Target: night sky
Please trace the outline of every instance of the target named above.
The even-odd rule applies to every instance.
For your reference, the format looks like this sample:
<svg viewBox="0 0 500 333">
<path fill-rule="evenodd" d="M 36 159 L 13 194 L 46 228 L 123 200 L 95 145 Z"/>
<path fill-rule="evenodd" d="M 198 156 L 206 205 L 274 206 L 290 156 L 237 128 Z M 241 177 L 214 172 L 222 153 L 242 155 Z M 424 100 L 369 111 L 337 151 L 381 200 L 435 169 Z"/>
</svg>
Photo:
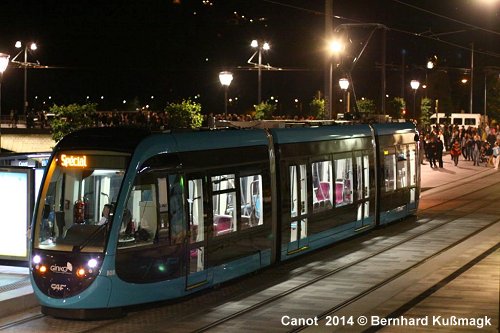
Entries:
<svg viewBox="0 0 500 333">
<path fill-rule="evenodd" d="M 325 47 L 324 22 L 324 1 L 205 0 L 85 1 L 20 1 L 2 0 L 0 4 L 0 51 L 15 56 L 18 51 L 14 46 L 17 40 L 37 43 L 38 49 L 27 57 L 29 61 L 38 61 L 49 68 L 28 70 L 28 94 L 31 107 L 40 108 L 43 102 L 62 104 L 86 102 L 86 95 L 103 110 L 131 108 L 134 98 L 142 105 L 149 104 L 154 109 L 163 109 L 166 103 L 198 95 L 205 112 L 223 112 L 223 90 L 218 79 L 218 72 L 230 69 L 234 74 L 234 80 L 229 89 L 229 97 L 238 97 L 238 103 L 230 106 L 230 111 L 246 112 L 257 99 L 257 72 L 249 70 L 248 60 L 254 51 L 250 46 L 251 39 L 269 40 L 272 49 L 263 56 L 263 62 L 284 70 L 263 72 L 262 98 L 279 97 L 282 113 L 292 107 L 295 97 L 307 104 L 318 91 L 324 89 Z M 334 25 L 349 23 L 379 23 L 388 26 L 387 40 L 387 93 L 391 96 L 400 95 L 402 50 L 405 50 L 406 76 L 422 78 L 427 58 L 437 54 L 439 65 L 447 68 L 452 78 L 463 76 L 461 69 L 470 68 L 470 45 L 474 42 L 476 68 L 479 77 L 483 66 L 500 66 L 500 0 L 488 5 L 486 0 L 403 1 L 387 0 L 372 1 L 352 0 L 333 0 Z M 352 73 L 358 96 L 378 99 L 378 65 L 380 61 L 380 33 L 376 33 Z M 4 115 L 12 108 L 22 109 L 23 70 L 11 65 L 3 76 L 2 96 Z M 358 51 L 370 33 L 368 29 L 351 30 L 347 61 Z M 431 40 L 422 36 L 435 36 Z"/>
</svg>

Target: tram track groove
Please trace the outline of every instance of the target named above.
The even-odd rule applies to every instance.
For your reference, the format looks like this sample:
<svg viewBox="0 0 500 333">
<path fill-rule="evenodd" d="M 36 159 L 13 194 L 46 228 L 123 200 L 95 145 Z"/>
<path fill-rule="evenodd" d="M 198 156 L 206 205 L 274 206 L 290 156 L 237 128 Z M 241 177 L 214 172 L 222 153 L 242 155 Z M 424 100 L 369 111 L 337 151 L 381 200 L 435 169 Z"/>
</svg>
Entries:
<svg viewBox="0 0 500 333">
<path fill-rule="evenodd" d="M 46 315 L 39 313 L 41 314 L 32 315 L 32 316 L 21 319 L 2 325 L 0 325 L 0 331 L 2 331 L 10 328 L 14 328 L 21 325 L 46 317 Z"/>
</svg>

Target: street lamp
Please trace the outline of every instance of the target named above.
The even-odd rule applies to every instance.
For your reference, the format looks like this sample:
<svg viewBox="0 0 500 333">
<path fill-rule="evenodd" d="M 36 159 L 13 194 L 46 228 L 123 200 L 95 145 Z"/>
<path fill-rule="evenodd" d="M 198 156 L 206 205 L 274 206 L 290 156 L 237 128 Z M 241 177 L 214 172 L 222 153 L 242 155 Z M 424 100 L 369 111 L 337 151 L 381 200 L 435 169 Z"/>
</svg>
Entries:
<svg viewBox="0 0 500 333">
<path fill-rule="evenodd" d="M 227 103 L 228 99 L 227 94 L 228 88 L 231 83 L 233 79 L 233 75 L 232 73 L 227 71 L 224 71 L 219 73 L 219 78 L 220 82 L 225 89 L 225 95 L 224 113 L 226 117 L 227 115 Z"/>
<path fill-rule="evenodd" d="M 339 78 L 339 84 L 340 88 L 344 91 L 344 98 L 346 101 L 346 113 L 349 113 L 350 107 L 350 94 L 347 90 L 349 86 L 349 80 L 345 78 L 341 78 L 340 80 Z M 347 98 L 345 98 L 346 93 L 347 91 Z"/>
<path fill-rule="evenodd" d="M 262 72 L 261 74 L 262 64 L 262 51 L 268 51 L 270 48 L 270 44 L 267 42 L 260 42 L 257 40 L 252 40 L 251 45 L 251 47 L 256 48 L 257 48 L 257 50 L 248 61 L 248 63 L 251 63 L 251 61 L 256 54 L 258 54 L 258 66 L 257 64 L 258 72 L 258 104 L 260 104 L 262 98 L 261 97 L 261 78 Z"/>
<path fill-rule="evenodd" d="M 413 107 L 413 117 L 416 118 L 416 92 L 418 89 L 420 85 L 420 82 L 417 80 L 411 80 L 410 85 L 413 90 L 414 90 Z"/>
<path fill-rule="evenodd" d="M 5 53 L 0 53 L 0 154 L 2 149 L 1 146 L 1 134 L 2 114 L 2 100 L 1 96 L 2 82 L 3 74 L 7 67 L 9 62 L 10 55 L 4 54 Z"/>
<path fill-rule="evenodd" d="M 27 99 L 27 67 L 30 66 L 35 66 L 39 64 L 32 63 L 28 63 L 28 58 L 27 60 L 28 52 L 28 47 L 31 51 L 35 51 L 37 48 L 36 42 L 35 44 L 34 42 L 30 44 L 25 43 L 24 48 L 25 49 L 21 51 L 13 58 L 12 62 L 13 62 L 17 63 L 23 67 L 24 67 L 24 96 L 23 107 L 24 115 L 28 114 L 27 113 L 28 102 Z M 16 60 L 17 58 L 24 50 L 24 61 L 20 62 Z M 15 44 L 16 49 L 17 48 L 22 48 L 22 45 L 23 46 L 21 41 L 17 41 Z"/>
<path fill-rule="evenodd" d="M 333 103 L 333 96 L 332 98 L 333 90 L 333 57 L 339 55 L 344 49 L 344 44 L 338 39 L 333 39 L 328 42 L 327 47 L 330 57 L 329 80 L 329 84 L 327 102 L 327 109 L 328 119 L 332 119 Z"/>
</svg>

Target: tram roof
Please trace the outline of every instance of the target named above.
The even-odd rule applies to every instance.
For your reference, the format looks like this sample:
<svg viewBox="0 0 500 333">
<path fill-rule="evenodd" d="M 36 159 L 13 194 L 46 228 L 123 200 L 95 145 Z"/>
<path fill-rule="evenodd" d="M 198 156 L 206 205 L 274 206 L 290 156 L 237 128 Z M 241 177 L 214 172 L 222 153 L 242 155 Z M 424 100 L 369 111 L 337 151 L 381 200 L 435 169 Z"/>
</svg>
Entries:
<svg viewBox="0 0 500 333">
<path fill-rule="evenodd" d="M 133 151 L 142 140 L 151 134 L 151 132 L 144 129 L 129 127 L 105 127 L 101 128 L 90 128 L 84 129 L 70 133 L 60 140 L 56 146 L 56 149 L 93 149 L 106 147 L 104 148 L 115 151 L 129 152 Z"/>
<path fill-rule="evenodd" d="M 416 129 L 416 128 L 414 124 L 410 122 L 405 122 L 403 123 L 374 123 L 373 126 L 375 130 L 376 130 L 378 135 L 387 135 L 396 134 L 413 133 Z"/>
<path fill-rule="evenodd" d="M 340 139 L 357 138 L 371 136 L 371 130 L 369 126 L 365 124 L 361 124 L 357 125 L 340 125 L 311 127 L 291 128 L 275 128 L 270 130 L 274 137 L 275 143 L 282 144 L 302 142 L 306 142 L 323 141 Z"/>
</svg>

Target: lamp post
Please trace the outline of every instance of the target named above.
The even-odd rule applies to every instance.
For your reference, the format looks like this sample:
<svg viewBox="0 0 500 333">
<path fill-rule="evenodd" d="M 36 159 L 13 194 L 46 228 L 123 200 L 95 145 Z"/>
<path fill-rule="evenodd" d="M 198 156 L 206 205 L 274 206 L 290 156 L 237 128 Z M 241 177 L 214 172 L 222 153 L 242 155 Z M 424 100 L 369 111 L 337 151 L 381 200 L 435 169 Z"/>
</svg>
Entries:
<svg viewBox="0 0 500 333">
<path fill-rule="evenodd" d="M 0 154 L 2 150 L 1 145 L 1 135 L 2 115 L 2 97 L 1 93 L 2 87 L 2 82 L 3 74 L 7 67 L 9 62 L 10 55 L 4 54 L 5 53 L 0 53 Z"/>
<path fill-rule="evenodd" d="M 228 99 L 227 94 L 228 88 L 231 83 L 233 79 L 233 75 L 232 73 L 227 71 L 224 71 L 219 73 L 219 78 L 220 82 L 225 89 L 224 111 L 225 116 L 227 116 L 227 103 Z"/>
<path fill-rule="evenodd" d="M 28 52 L 29 50 L 34 51 L 37 49 L 37 45 L 34 42 L 30 44 L 25 43 L 24 45 L 24 49 L 19 52 L 13 59 L 12 62 L 14 62 L 24 67 L 24 90 L 23 111 L 25 116 L 27 113 L 28 102 L 27 99 L 27 67 L 30 66 L 34 66 L 39 64 L 29 63 L 28 60 Z M 16 60 L 19 55 L 24 52 L 24 61 L 20 62 Z M 18 40 L 15 44 L 16 49 L 17 48 L 22 48 L 23 46 L 22 42 Z"/>
<path fill-rule="evenodd" d="M 340 80 L 339 78 L 339 84 L 340 88 L 344 91 L 344 98 L 346 101 L 346 113 L 349 113 L 350 107 L 350 96 L 349 91 L 347 91 L 347 90 L 349 86 L 349 80 L 345 78 L 341 78 Z M 346 91 L 347 93 L 347 98 L 345 98 L 346 94 Z"/>
<path fill-rule="evenodd" d="M 257 103 L 260 104 L 262 98 L 261 97 L 261 78 L 262 72 L 261 74 L 262 64 L 262 51 L 268 51 L 270 48 L 270 44 L 267 42 L 260 42 L 257 40 L 252 40 L 251 45 L 251 47 L 256 48 L 257 48 L 257 50 L 255 54 L 249 59 L 252 59 L 255 55 L 257 52 L 258 54 L 258 63 L 257 67 L 258 69 L 258 98 Z"/>
<path fill-rule="evenodd" d="M 414 90 L 413 105 L 413 117 L 416 118 L 416 93 L 420 85 L 420 82 L 417 80 L 411 80 L 410 85 L 413 90 Z"/>
</svg>

